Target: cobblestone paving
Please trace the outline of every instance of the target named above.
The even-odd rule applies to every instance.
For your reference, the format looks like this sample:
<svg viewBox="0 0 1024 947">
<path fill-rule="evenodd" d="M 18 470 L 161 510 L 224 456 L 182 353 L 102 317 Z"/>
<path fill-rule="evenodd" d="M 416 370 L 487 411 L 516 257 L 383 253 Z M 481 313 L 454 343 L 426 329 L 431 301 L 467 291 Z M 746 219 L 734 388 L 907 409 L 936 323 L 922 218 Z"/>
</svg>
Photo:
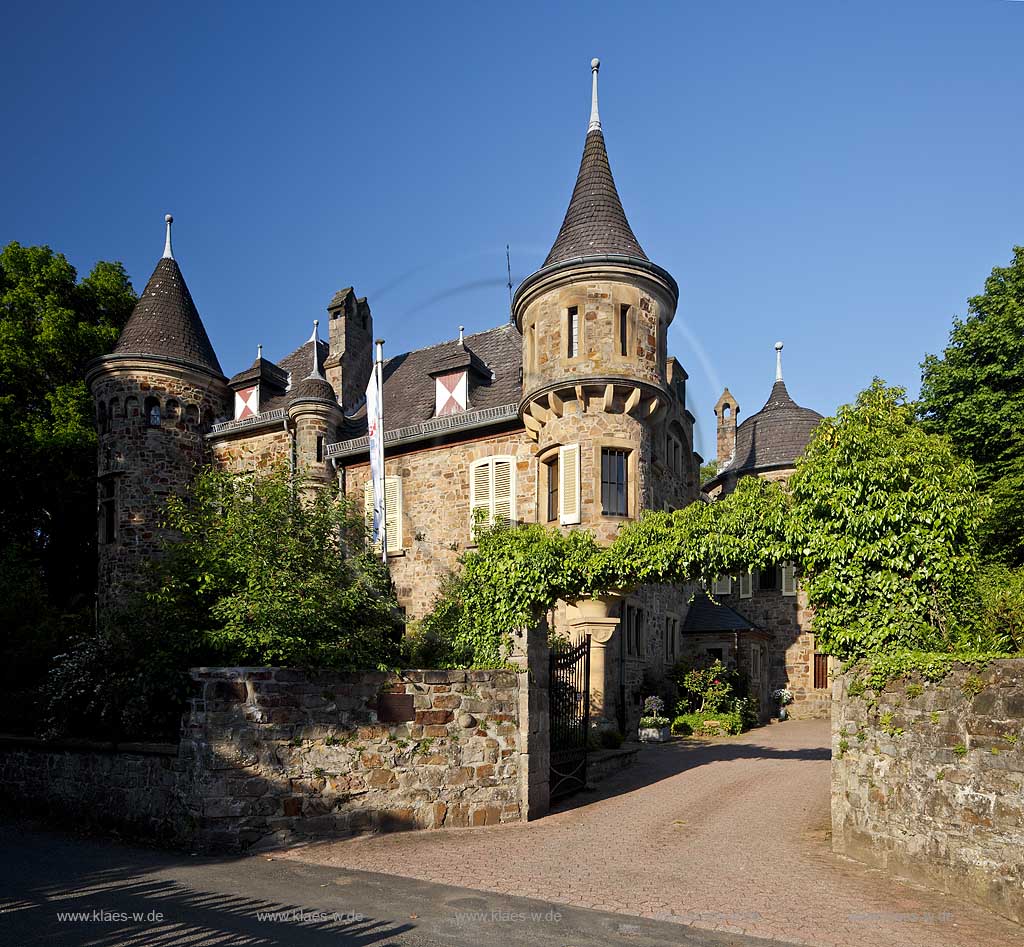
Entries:
<svg viewBox="0 0 1024 947">
<path fill-rule="evenodd" d="M 414 878 L 690 924 L 698 927 L 828 947 L 1022 947 L 1024 929 L 972 905 L 898 882 L 832 855 L 828 847 L 829 733 L 827 721 L 793 721 L 760 729 L 736 738 L 704 742 L 684 741 L 643 749 L 639 763 L 541 821 L 488 828 L 409 833 L 314 844 L 287 853 L 293 859 Z"/>
</svg>

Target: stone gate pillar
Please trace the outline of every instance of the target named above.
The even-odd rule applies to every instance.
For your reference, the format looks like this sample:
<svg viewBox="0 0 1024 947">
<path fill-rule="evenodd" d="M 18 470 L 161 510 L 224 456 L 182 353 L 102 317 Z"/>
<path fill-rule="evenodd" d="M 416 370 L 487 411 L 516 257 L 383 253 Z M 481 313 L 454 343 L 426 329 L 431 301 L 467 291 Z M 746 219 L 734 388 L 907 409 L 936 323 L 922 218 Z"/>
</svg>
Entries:
<svg viewBox="0 0 1024 947">
<path fill-rule="evenodd" d="M 547 814 L 550 807 L 550 729 L 549 706 L 550 664 L 547 623 L 542 620 L 534 628 L 521 629 L 515 633 L 511 663 L 518 665 L 519 702 L 520 804 L 521 818 L 525 821 L 537 819 Z"/>
<path fill-rule="evenodd" d="M 584 635 L 589 635 L 591 640 L 589 684 L 592 722 L 596 722 L 599 726 L 605 721 L 613 721 L 615 708 L 614 702 L 615 682 L 608 679 L 607 647 L 619 625 L 619 619 L 608 614 L 616 599 L 614 595 L 599 599 L 576 602 L 577 617 L 569 620 L 574 641 L 580 641 Z"/>
</svg>

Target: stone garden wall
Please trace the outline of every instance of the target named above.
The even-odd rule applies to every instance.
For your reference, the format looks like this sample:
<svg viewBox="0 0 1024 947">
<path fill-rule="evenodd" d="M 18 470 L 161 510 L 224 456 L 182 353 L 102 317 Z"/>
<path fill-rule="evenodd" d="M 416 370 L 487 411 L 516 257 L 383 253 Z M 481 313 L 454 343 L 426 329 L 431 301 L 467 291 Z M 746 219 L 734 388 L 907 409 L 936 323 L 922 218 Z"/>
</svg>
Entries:
<svg viewBox="0 0 1024 947">
<path fill-rule="evenodd" d="M 194 670 L 198 690 L 180 748 L 191 783 L 185 795 L 204 848 L 239 848 L 264 839 L 284 840 L 387 830 L 491 825 L 520 819 L 518 694 L 518 675 L 513 671 L 407 671 L 400 674 L 305 672 L 284 669 L 244 668 Z"/>
<path fill-rule="evenodd" d="M 306 672 L 271 668 L 214 668 L 193 670 L 196 691 L 179 746 L 53 745 L 27 739 L 0 738 L 0 794 L 11 803 L 7 810 L 44 812 L 63 824 L 97 822 L 143 836 L 209 850 L 237 850 L 253 844 L 406 829 L 494 825 L 541 815 L 547 810 L 547 712 L 527 674 L 512 670 L 375 673 Z"/>
<path fill-rule="evenodd" d="M 905 680 L 889 684 L 880 694 L 850 695 L 851 675 L 839 676 L 834 683 L 832 789 L 833 850 L 901 876 L 983 904 L 994 911 L 1024 924 L 1024 659 L 998 660 L 982 670 L 961 665 L 939 684 Z"/>
<path fill-rule="evenodd" d="M 43 816 L 57 816 L 62 824 L 81 826 L 95 825 L 115 827 L 133 834 L 164 841 L 178 839 L 187 829 L 178 793 L 180 770 L 177 748 L 172 745 L 150 744 L 129 744 L 121 745 L 80 742 L 49 743 L 24 737 L 0 737 L 0 795 L 14 803 L 13 809 Z"/>
</svg>

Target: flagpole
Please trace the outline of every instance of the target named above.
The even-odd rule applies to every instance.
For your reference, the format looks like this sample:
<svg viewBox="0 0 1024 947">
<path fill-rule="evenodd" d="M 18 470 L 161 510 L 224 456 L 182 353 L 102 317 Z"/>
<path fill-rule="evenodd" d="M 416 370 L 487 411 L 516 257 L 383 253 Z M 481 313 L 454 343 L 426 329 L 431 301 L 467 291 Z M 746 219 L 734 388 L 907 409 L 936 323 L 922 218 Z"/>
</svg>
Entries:
<svg viewBox="0 0 1024 947">
<path fill-rule="evenodd" d="M 382 502 L 381 535 L 382 562 L 386 567 L 387 561 L 387 511 L 383 416 L 384 412 L 383 373 L 382 374 L 384 340 L 379 338 L 375 340 L 376 348 L 375 369 L 379 402 L 379 434 L 377 447 L 381 480 L 381 498 Z"/>
</svg>

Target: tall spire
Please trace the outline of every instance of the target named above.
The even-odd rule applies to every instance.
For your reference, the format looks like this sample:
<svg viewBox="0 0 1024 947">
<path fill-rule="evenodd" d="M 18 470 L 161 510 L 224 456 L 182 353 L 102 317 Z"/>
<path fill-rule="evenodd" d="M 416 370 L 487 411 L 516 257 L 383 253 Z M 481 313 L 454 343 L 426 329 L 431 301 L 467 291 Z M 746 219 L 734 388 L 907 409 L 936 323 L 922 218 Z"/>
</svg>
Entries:
<svg viewBox="0 0 1024 947">
<path fill-rule="evenodd" d="M 166 231 L 164 252 L 139 298 L 114 348 L 114 355 L 156 356 L 185 362 L 218 376 L 223 374 L 215 353 L 177 262 L 172 256 L 170 236 L 172 217 L 165 215 Z"/>
<path fill-rule="evenodd" d="M 169 213 L 165 215 L 166 229 L 165 247 L 162 258 L 174 260 L 172 249 L 171 238 L 171 226 L 173 222 L 173 216 Z"/>
<path fill-rule="evenodd" d="M 313 331 L 309 341 L 312 343 L 312 370 L 308 378 L 314 378 L 323 379 L 324 377 L 320 369 L 319 348 L 320 341 L 318 335 L 319 320 L 313 320 Z"/>
<path fill-rule="evenodd" d="M 783 382 L 782 363 L 782 351 L 784 346 L 782 341 L 776 342 L 774 347 L 776 352 L 776 382 Z"/>
<path fill-rule="evenodd" d="M 647 257 L 632 231 L 622 206 L 611 171 L 598 110 L 597 87 L 599 59 L 592 61 L 592 90 L 591 115 L 582 158 L 574 190 L 559 233 L 543 265 L 547 266 L 581 257 L 610 255 L 627 256 L 647 261 Z"/>
</svg>

